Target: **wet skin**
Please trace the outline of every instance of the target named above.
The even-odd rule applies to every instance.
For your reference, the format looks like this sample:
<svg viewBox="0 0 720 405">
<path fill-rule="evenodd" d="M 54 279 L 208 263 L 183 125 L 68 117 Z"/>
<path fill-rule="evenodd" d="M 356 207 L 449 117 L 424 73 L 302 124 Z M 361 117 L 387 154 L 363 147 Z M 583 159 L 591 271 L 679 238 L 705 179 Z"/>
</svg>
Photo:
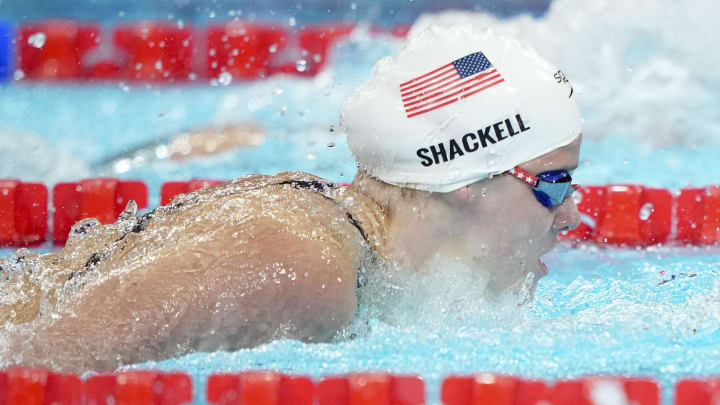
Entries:
<svg viewBox="0 0 720 405">
<path fill-rule="evenodd" d="M 575 227 L 580 220 L 572 199 L 551 210 L 539 204 L 526 184 L 509 176 L 497 176 L 447 194 L 418 193 L 413 200 L 398 199 L 399 189 L 359 175 L 351 186 L 320 193 L 277 183 L 293 181 L 322 182 L 316 177 L 300 173 L 286 173 L 275 176 L 251 176 L 183 196 L 140 220 L 130 213 L 112 225 L 83 227 L 85 232 L 74 234 L 63 252 L 41 256 L 29 254 L 19 261 L 23 271 L 8 272 L 9 278 L 1 288 L 7 294 L 0 303 L 0 322 L 6 325 L 6 346 L 0 348 L 0 365 L 19 364 L 79 372 L 90 369 L 112 369 L 122 364 L 163 359 L 195 351 L 233 350 L 243 347 L 251 347 L 276 338 L 293 338 L 311 342 L 326 341 L 352 320 L 357 304 L 357 270 L 370 251 L 411 271 L 424 266 L 435 254 L 458 258 L 490 275 L 495 290 L 513 288 L 530 272 L 536 275 L 535 283 L 544 274 L 536 260 L 555 246 L 558 232 Z M 521 166 L 533 173 L 577 166 L 581 139 Z M 8 330 L 11 324 L 21 325 L 23 330 Z"/>
</svg>

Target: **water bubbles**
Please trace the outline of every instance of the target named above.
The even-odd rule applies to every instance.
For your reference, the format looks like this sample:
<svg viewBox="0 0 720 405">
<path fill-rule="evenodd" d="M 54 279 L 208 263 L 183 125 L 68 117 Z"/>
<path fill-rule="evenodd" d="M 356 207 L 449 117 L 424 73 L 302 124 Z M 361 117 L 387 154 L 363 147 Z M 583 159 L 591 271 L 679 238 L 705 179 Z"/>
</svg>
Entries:
<svg viewBox="0 0 720 405">
<path fill-rule="evenodd" d="M 209 15 L 209 19 L 210 18 L 212 19 L 216 17 L 216 15 L 215 11 L 210 11 Z"/>
<path fill-rule="evenodd" d="M 288 21 L 288 25 L 292 27 L 294 27 L 296 24 L 296 19 L 294 17 L 290 17 Z"/>
<path fill-rule="evenodd" d="M 268 49 L 270 53 L 276 53 L 278 49 L 278 44 L 271 44 Z"/>
<path fill-rule="evenodd" d="M 301 59 L 296 62 L 296 70 L 299 72 L 305 72 L 307 68 L 307 62 L 305 59 Z"/>
<path fill-rule="evenodd" d="M 231 83 L 233 79 L 232 75 L 228 72 L 224 72 L 219 75 L 218 79 L 218 83 L 223 86 L 227 86 Z"/>
<path fill-rule="evenodd" d="M 278 96 L 283 94 L 284 90 L 281 88 L 277 88 L 273 90 L 273 94 Z"/>
<path fill-rule="evenodd" d="M 188 79 L 192 81 L 195 81 L 197 79 L 198 75 L 195 73 L 191 73 L 188 75 Z"/>
<path fill-rule="evenodd" d="M 322 56 L 320 54 L 317 54 L 313 55 L 313 61 L 317 63 L 321 62 L 322 60 Z"/>
<path fill-rule="evenodd" d="M 353 1 L 350 5 L 350 9 L 352 10 L 356 10 L 357 8 L 357 4 L 354 2 Z"/>
<path fill-rule="evenodd" d="M 154 66 L 156 70 L 161 71 L 163 67 L 162 61 L 161 60 L 157 60 L 159 61 L 156 61 Z"/>
<path fill-rule="evenodd" d="M 315 160 L 317 159 L 317 155 L 314 153 L 308 153 L 307 155 L 307 159 L 310 160 Z"/>
<path fill-rule="evenodd" d="M 649 219 L 650 215 L 654 212 L 654 208 L 653 204 L 648 202 L 642 206 L 639 212 L 639 219 L 644 221 Z"/>
<path fill-rule="evenodd" d="M 29 37 L 28 40 L 28 44 L 36 48 L 42 48 L 44 45 L 46 41 L 47 37 L 45 33 L 43 32 L 37 32 Z"/>
<path fill-rule="evenodd" d="M 22 80 L 25 76 L 24 72 L 22 70 L 18 69 L 13 72 L 13 79 L 16 81 Z"/>
<path fill-rule="evenodd" d="M 327 145 L 328 148 L 335 148 L 336 146 L 337 145 L 333 142 L 329 142 Z"/>
<path fill-rule="evenodd" d="M 333 133 L 334 135 L 335 129 L 334 125 L 330 125 L 329 130 L 329 131 L 332 135 Z"/>
</svg>

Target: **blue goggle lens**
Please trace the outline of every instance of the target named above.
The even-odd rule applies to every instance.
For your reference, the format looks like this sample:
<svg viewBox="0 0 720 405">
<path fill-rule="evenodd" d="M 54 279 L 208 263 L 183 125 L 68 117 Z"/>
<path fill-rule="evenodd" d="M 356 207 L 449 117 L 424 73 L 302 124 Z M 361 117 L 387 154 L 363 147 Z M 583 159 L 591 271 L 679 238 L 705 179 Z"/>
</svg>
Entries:
<svg viewBox="0 0 720 405">
<path fill-rule="evenodd" d="M 549 208 L 555 207 L 560 205 L 573 194 L 574 190 L 572 182 L 571 172 L 564 170 L 556 170 L 552 171 L 546 172 L 537 175 L 538 180 L 538 184 L 532 189 L 535 196 L 542 205 Z"/>
</svg>

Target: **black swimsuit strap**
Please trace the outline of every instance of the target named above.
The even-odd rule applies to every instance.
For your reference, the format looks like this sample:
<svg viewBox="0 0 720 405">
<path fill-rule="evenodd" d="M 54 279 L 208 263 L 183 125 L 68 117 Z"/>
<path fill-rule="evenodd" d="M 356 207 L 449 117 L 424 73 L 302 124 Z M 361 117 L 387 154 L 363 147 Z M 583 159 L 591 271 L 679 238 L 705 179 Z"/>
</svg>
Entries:
<svg viewBox="0 0 720 405">
<path fill-rule="evenodd" d="M 339 205 L 337 201 L 322 193 L 328 188 L 337 190 L 338 186 L 332 183 L 328 183 L 317 181 L 293 180 L 289 180 L 275 184 L 282 185 L 290 185 L 297 189 L 307 189 L 316 193 L 328 200 Z M 346 208 L 345 210 L 345 214 L 351 224 L 356 227 L 365 241 L 369 246 L 369 242 L 365 232 L 358 222 Z"/>
</svg>

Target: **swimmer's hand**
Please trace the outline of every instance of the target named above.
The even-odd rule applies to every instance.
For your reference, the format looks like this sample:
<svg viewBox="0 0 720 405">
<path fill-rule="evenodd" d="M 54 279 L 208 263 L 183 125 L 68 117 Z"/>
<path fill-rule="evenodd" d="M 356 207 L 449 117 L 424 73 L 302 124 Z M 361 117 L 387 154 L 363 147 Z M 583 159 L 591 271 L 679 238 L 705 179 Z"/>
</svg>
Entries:
<svg viewBox="0 0 720 405">
<path fill-rule="evenodd" d="M 249 147 L 261 145 L 266 138 L 266 131 L 256 123 L 250 121 L 222 126 L 207 126 L 196 128 L 156 140 L 150 142 L 126 152 L 110 157 L 95 165 L 94 170 L 103 175 L 114 175 L 124 173 L 135 168 L 142 167 L 158 160 L 171 159 L 178 161 L 192 157 L 207 156 L 219 153 L 239 147 Z"/>
<path fill-rule="evenodd" d="M 266 133 L 259 125 L 252 123 L 241 123 L 218 128 L 212 127 L 200 128 L 179 134 L 172 140 L 168 146 L 169 158 L 176 160 L 180 160 L 188 157 L 209 155 L 217 153 L 237 147 L 257 146 L 263 143 L 266 137 Z"/>
</svg>

